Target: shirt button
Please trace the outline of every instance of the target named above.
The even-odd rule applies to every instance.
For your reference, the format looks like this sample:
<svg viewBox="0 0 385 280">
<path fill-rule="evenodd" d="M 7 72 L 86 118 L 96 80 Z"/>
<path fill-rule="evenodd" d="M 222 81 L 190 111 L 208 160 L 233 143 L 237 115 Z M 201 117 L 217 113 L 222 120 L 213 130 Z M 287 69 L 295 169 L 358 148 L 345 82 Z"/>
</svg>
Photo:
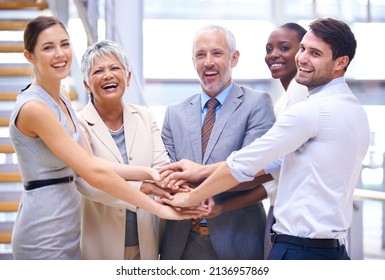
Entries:
<svg viewBox="0 0 385 280">
<path fill-rule="evenodd" d="M 129 157 L 129 160 L 133 160 L 133 156 L 131 154 Z"/>
</svg>

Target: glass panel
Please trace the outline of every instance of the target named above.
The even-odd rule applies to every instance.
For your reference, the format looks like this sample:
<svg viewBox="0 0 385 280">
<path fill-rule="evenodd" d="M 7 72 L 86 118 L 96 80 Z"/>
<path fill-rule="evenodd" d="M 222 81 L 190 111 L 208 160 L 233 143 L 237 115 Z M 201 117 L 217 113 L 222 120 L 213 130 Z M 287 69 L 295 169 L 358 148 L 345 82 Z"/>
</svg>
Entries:
<svg viewBox="0 0 385 280">
<path fill-rule="evenodd" d="M 370 1 L 371 5 L 371 21 L 385 21 L 385 0 L 372 0 Z"/>
<path fill-rule="evenodd" d="M 367 3 L 369 1 L 365 0 L 357 0 L 353 2 L 353 10 L 354 20 L 357 21 L 367 21 L 368 19 L 368 15 L 367 8 L 368 10 Z"/>
<path fill-rule="evenodd" d="M 265 51 L 265 43 L 273 27 L 272 23 L 264 21 L 240 20 L 227 20 L 217 21 L 195 20 L 164 20 L 146 19 L 144 22 L 144 50 L 144 77 L 155 79 L 197 79 L 196 73 L 193 66 L 192 60 L 192 42 L 196 32 L 202 27 L 208 24 L 218 24 L 229 28 L 235 35 L 237 42 L 237 48 L 240 52 L 240 58 L 238 64 L 233 70 L 234 78 L 243 79 L 261 79 L 270 78 L 270 73 L 267 68 L 264 61 Z"/>
<path fill-rule="evenodd" d="M 284 13 L 288 19 L 313 19 L 313 1 L 311 0 L 284 0 L 284 6 L 283 8 L 285 9 Z"/>
<path fill-rule="evenodd" d="M 271 12 L 271 1 L 267 0 L 198 0 L 161 0 L 144 0 L 144 18 L 151 19 L 157 18 L 172 19 L 237 19 L 241 18 L 246 19 L 266 19 L 270 18 Z"/>
<path fill-rule="evenodd" d="M 316 6 L 317 16 L 322 17 L 336 17 L 334 18 L 340 17 L 341 11 L 340 1 L 330 0 L 321 0 L 323 1 L 318 1 L 316 2 Z"/>
<path fill-rule="evenodd" d="M 385 31 L 385 23 L 356 23 L 351 26 L 355 34 L 357 42 L 357 49 L 355 57 L 346 74 L 347 78 L 366 80 L 385 80 L 385 73 L 383 70 L 383 66 L 385 63 L 385 53 L 379 50 L 385 49 L 385 38 L 383 35 Z"/>
</svg>

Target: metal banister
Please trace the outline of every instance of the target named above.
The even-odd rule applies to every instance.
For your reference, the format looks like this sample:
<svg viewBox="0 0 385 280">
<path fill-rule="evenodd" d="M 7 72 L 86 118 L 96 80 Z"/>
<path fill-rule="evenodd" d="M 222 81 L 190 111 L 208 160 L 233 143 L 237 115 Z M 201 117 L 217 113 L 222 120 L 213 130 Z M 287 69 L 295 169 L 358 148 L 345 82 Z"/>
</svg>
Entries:
<svg viewBox="0 0 385 280">
<path fill-rule="evenodd" d="M 381 201 L 385 202 L 385 192 L 379 191 L 368 190 L 362 189 L 356 189 L 354 192 L 354 199 L 357 200 L 362 200 L 367 199 Z"/>
<path fill-rule="evenodd" d="M 87 12 L 83 2 L 80 0 L 74 0 L 74 2 L 77 8 L 78 14 L 83 24 L 83 26 L 85 30 L 87 38 L 87 42 L 89 46 L 94 44 L 96 42 L 97 38 L 94 38 L 91 26 L 87 17 Z"/>
</svg>

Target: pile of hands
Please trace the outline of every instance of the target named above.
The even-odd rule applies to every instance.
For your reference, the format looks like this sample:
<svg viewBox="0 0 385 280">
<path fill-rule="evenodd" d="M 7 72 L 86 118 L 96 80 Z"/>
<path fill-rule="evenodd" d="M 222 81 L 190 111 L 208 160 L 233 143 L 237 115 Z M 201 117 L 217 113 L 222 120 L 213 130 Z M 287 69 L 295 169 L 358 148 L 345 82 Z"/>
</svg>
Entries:
<svg viewBox="0 0 385 280">
<path fill-rule="evenodd" d="M 192 161 L 183 159 L 184 160 L 169 164 L 161 168 L 160 170 L 152 169 L 151 175 L 156 186 L 152 186 L 150 193 L 157 197 L 156 201 L 159 203 L 170 206 L 182 214 L 189 214 L 194 213 L 201 218 L 212 218 L 221 214 L 222 212 L 222 208 L 220 204 L 216 204 L 213 198 L 211 197 L 197 204 L 190 201 L 190 192 L 199 185 L 203 180 L 199 172 L 202 167 L 203 166 Z"/>
</svg>

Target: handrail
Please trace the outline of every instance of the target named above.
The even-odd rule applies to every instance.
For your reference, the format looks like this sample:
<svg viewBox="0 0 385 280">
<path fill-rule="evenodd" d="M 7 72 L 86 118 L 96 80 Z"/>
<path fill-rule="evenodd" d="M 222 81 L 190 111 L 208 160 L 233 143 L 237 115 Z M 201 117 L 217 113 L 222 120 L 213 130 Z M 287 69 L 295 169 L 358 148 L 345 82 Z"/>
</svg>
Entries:
<svg viewBox="0 0 385 280">
<path fill-rule="evenodd" d="M 367 199 L 381 201 L 385 202 L 385 192 L 379 191 L 368 190 L 362 189 L 355 189 L 354 194 L 354 199 L 356 200 L 360 200 Z"/>
<path fill-rule="evenodd" d="M 125 102 L 131 102 L 145 106 L 148 106 L 148 103 L 146 99 L 144 94 L 144 90 L 141 78 L 134 69 L 135 69 L 134 63 L 131 59 L 130 54 L 128 54 L 129 65 L 131 65 L 131 80 L 132 82 L 128 90 L 132 93 L 125 96 Z M 125 47 L 121 34 L 122 28 L 116 25 L 117 22 L 113 21 L 109 23 L 111 26 L 114 33 L 113 38 L 115 41 Z M 114 9 L 112 5 L 108 5 L 105 3 L 106 7 L 105 8 L 106 17 L 110 18 L 114 18 Z M 135 91 L 130 91 L 135 87 Z"/>
<path fill-rule="evenodd" d="M 96 38 L 94 38 L 93 34 L 91 30 L 92 30 L 87 17 L 87 13 L 85 8 L 84 5 L 81 0 L 74 0 L 74 2 L 77 8 L 78 12 L 78 14 L 83 24 L 86 34 L 87 38 L 87 42 L 89 46 L 94 44 L 96 42 Z"/>
</svg>

